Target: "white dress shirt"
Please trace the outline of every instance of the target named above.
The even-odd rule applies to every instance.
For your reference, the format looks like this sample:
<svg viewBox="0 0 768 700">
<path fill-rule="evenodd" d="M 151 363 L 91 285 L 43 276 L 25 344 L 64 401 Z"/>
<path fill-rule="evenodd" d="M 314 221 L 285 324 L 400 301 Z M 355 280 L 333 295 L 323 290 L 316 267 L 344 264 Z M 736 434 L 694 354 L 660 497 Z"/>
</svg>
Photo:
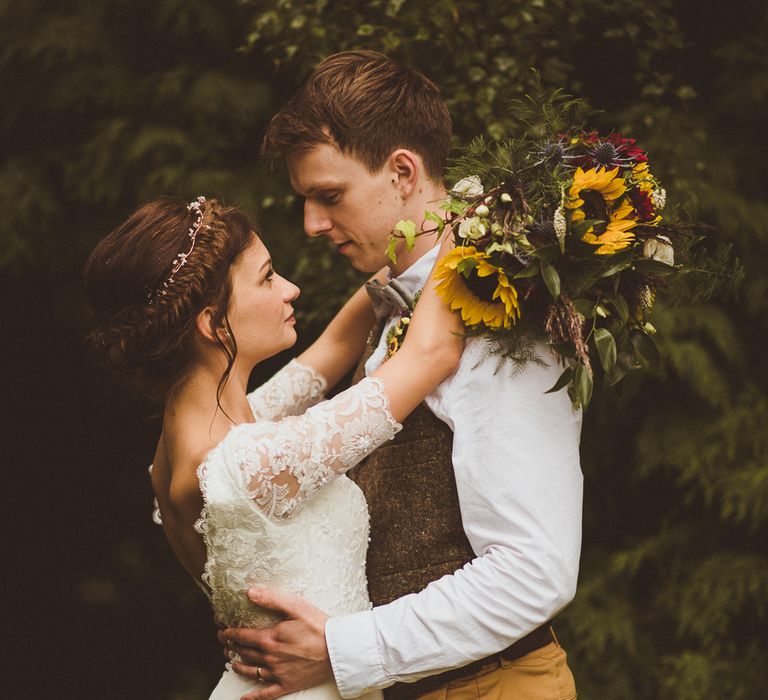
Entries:
<svg viewBox="0 0 768 700">
<path fill-rule="evenodd" d="M 563 370 L 543 344 L 537 349 L 546 366 L 529 363 L 522 370 L 509 363 L 500 366 L 482 338 L 468 339 L 458 370 L 425 399 L 428 406 L 454 433 L 452 458 L 463 526 L 476 557 L 457 572 L 434 581 L 423 590 L 370 610 L 327 621 L 326 639 L 336 682 L 343 698 L 352 698 L 372 688 L 383 688 L 401 681 L 411 681 L 464 665 L 504 649 L 550 619 L 574 598 L 581 541 L 582 482 L 579 459 L 581 412 L 573 409 L 566 390 L 546 395 Z M 412 294 L 426 283 L 438 251 L 435 247 L 396 279 Z M 378 346 L 365 367 L 368 374 L 382 363 L 386 354 L 386 327 Z"/>
</svg>

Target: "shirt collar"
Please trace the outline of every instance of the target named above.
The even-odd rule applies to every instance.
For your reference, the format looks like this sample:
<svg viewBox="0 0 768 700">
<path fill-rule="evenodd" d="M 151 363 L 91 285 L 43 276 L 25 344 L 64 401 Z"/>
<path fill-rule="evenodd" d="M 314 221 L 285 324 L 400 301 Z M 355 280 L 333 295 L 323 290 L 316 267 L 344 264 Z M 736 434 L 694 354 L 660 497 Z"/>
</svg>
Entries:
<svg viewBox="0 0 768 700">
<path fill-rule="evenodd" d="M 394 278 L 408 293 L 412 298 L 418 291 L 422 289 L 435 263 L 440 246 L 435 246 L 423 255 L 402 273 Z"/>
</svg>

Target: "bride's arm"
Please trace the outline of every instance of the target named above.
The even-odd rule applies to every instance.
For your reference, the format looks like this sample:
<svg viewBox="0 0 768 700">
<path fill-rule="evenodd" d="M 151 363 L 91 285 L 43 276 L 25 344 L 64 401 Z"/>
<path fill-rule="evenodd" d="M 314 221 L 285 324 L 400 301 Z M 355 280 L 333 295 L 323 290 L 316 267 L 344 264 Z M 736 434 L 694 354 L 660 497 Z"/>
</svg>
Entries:
<svg viewBox="0 0 768 700">
<path fill-rule="evenodd" d="M 302 364 L 294 359 L 278 371 L 268 380 L 247 395 L 247 399 L 254 417 L 256 421 L 275 421 L 287 417 L 301 414 L 324 398 L 327 385 L 325 378 L 310 367 Z"/>
<path fill-rule="evenodd" d="M 316 341 L 297 358 L 300 363 L 311 368 L 324 377 L 329 387 L 334 386 L 359 360 L 365 348 L 368 335 L 375 322 L 375 317 L 370 298 L 363 285 L 355 293 L 343 306 Z M 373 280 L 386 281 L 386 267 L 369 279 Z"/>
<path fill-rule="evenodd" d="M 464 327 L 457 312 L 451 312 L 436 290 L 435 271 L 443 256 L 453 248 L 453 239 L 447 228 L 436 262 L 417 302 L 402 348 L 371 375 L 382 382 L 393 415 L 396 420 L 402 420 L 444 379 L 455 371 L 459 363 L 464 343 Z"/>
<path fill-rule="evenodd" d="M 268 516 L 279 519 L 289 516 L 309 495 L 326 483 L 354 466 L 377 447 L 393 437 L 400 428 L 398 421 L 403 420 L 437 384 L 454 371 L 459 361 L 463 344 L 460 321 L 437 296 L 431 274 L 418 303 L 402 348 L 371 376 L 329 400 L 310 408 L 305 414 L 270 423 L 243 424 L 233 428 L 222 445 L 227 462 L 238 467 L 248 494 Z"/>
<path fill-rule="evenodd" d="M 365 347 L 367 336 L 375 320 L 370 299 L 362 286 L 345 304 L 320 336 L 309 348 L 248 395 L 249 404 L 256 420 L 278 420 L 288 416 L 300 415 L 323 398 L 328 386 L 334 386 L 359 360 Z M 371 278 L 384 281 L 386 277 L 384 269 Z"/>
</svg>

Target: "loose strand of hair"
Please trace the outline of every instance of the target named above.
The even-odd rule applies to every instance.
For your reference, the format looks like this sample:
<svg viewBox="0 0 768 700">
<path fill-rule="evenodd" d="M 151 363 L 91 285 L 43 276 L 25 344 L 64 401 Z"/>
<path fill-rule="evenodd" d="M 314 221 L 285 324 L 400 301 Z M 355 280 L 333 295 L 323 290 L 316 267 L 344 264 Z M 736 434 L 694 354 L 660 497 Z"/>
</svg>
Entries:
<svg viewBox="0 0 768 700">
<path fill-rule="evenodd" d="M 216 334 L 216 342 L 222 350 L 227 358 L 227 365 L 219 381 L 216 394 L 217 410 L 221 410 L 224 415 L 234 424 L 235 422 L 222 406 L 221 399 L 225 387 L 231 374 L 237 355 L 237 343 L 227 315 L 225 314 L 222 320 L 222 325 L 225 329 L 227 337 L 231 342 L 231 348 Z"/>
</svg>

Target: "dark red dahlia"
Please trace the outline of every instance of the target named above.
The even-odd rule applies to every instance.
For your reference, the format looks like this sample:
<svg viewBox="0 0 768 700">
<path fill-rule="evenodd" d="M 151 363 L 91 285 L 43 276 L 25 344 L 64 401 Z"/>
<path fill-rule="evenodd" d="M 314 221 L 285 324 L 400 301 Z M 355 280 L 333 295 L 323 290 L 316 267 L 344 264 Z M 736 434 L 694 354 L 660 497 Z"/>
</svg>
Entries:
<svg viewBox="0 0 768 700">
<path fill-rule="evenodd" d="M 628 194 L 631 202 L 635 210 L 637 217 L 640 222 L 646 222 L 655 219 L 656 215 L 650 194 L 637 188 L 633 188 Z"/>
</svg>

